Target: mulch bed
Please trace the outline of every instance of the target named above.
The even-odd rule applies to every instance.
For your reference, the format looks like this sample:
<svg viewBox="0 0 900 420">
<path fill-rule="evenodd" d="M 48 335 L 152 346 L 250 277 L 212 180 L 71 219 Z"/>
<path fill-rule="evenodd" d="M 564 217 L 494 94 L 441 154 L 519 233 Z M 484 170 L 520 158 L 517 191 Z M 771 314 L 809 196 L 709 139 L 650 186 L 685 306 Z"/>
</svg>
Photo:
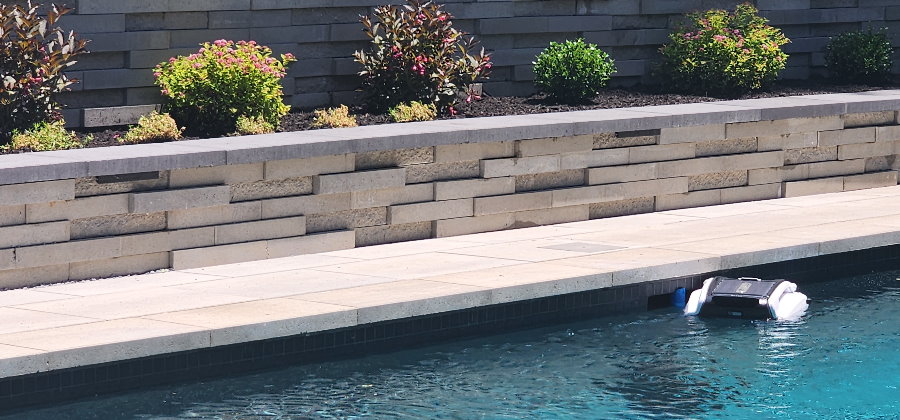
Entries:
<svg viewBox="0 0 900 420">
<path fill-rule="evenodd" d="M 625 89 L 613 88 L 604 90 L 589 103 L 574 105 L 556 103 L 549 100 L 543 95 L 538 94 L 527 97 L 495 97 L 484 95 L 481 100 L 458 106 L 458 115 L 453 117 L 445 116 L 438 119 L 482 117 L 509 115 L 521 115 L 556 112 L 692 103 L 723 100 L 723 98 L 667 93 L 654 86 L 636 86 Z M 843 93 L 896 88 L 900 85 L 899 81 L 881 86 L 845 85 L 833 85 L 817 81 L 786 81 L 777 83 L 770 91 L 756 92 L 729 99 L 748 99 L 831 93 Z M 126 127 L 115 127 L 78 133 L 83 136 L 90 134 L 94 138 L 86 147 L 102 147 L 119 145 L 118 138 L 125 134 Z M 294 111 L 283 118 L 278 130 L 284 132 L 312 130 L 313 112 Z M 369 114 L 362 106 L 351 106 L 351 113 L 356 115 L 360 126 L 392 123 L 390 117 L 385 114 Z M 13 151 L 8 153 L 18 153 L 22 151 Z"/>
</svg>

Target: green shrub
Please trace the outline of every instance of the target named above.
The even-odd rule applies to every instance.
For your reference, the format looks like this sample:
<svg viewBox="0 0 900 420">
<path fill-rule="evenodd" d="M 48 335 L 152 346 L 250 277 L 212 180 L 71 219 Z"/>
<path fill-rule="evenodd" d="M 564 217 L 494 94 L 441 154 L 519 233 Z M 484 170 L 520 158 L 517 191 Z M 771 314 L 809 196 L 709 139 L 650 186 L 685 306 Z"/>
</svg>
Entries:
<svg viewBox="0 0 900 420">
<path fill-rule="evenodd" d="M 289 54 L 281 55 L 281 60 L 271 57 L 272 51 L 268 47 L 257 45 L 256 41 L 234 41 L 218 40 L 212 43 L 204 43 L 198 52 L 187 57 L 181 56 L 160 64 L 155 69 L 156 84 L 162 88 L 162 93 L 167 99 L 166 108 L 180 125 L 187 127 L 188 132 L 204 136 L 216 136 L 234 132 L 238 116 L 260 117 L 273 126 L 277 125 L 282 117 L 290 110 L 283 102 L 281 80 L 286 74 L 286 66 L 296 58 Z"/>
<path fill-rule="evenodd" d="M 39 122 L 30 129 L 23 132 L 14 131 L 11 142 L 6 148 L 14 150 L 47 151 L 80 148 L 90 141 L 91 137 L 89 136 L 82 140 L 73 132 L 66 130 L 64 121 L 60 120 L 53 122 Z"/>
<path fill-rule="evenodd" d="M 271 133 L 275 131 L 275 126 L 269 123 L 259 116 L 255 117 L 248 117 L 241 115 L 236 122 L 236 132 L 240 135 L 254 135 Z"/>
<path fill-rule="evenodd" d="M 33 6 L 30 2 L 25 6 L 0 3 L 0 145 L 10 141 L 13 131 L 25 131 L 39 123 L 53 120 L 59 108 L 53 97 L 57 93 L 64 91 L 77 80 L 66 77 L 63 71 L 76 62 L 75 58 L 84 52 L 85 41 L 77 38 L 72 32 L 65 34 L 56 25 L 61 16 L 69 13 L 73 10 L 52 5 L 43 17 L 39 6 Z"/>
<path fill-rule="evenodd" d="M 119 139 L 120 143 L 136 144 L 141 143 L 163 142 L 166 141 L 177 140 L 181 138 L 182 129 L 178 127 L 176 121 L 167 113 L 160 114 L 155 111 L 147 115 L 141 117 L 137 125 L 129 128 L 125 135 Z"/>
<path fill-rule="evenodd" d="M 583 39 L 561 43 L 551 42 L 549 47 L 540 53 L 534 62 L 535 86 L 554 100 L 570 103 L 579 103 L 592 98 L 608 83 L 611 74 L 616 71 L 614 63 L 605 52 L 597 48 L 596 44 L 586 44 Z"/>
<path fill-rule="evenodd" d="M 395 122 L 429 121 L 435 119 L 437 115 L 436 107 L 432 104 L 423 104 L 422 102 L 414 101 L 407 104 L 400 104 L 390 109 L 389 114 Z"/>
<path fill-rule="evenodd" d="M 662 47 L 663 63 L 660 71 L 668 84 L 676 90 L 709 95 L 731 96 L 763 88 L 772 83 L 785 66 L 787 55 L 781 50 L 781 46 L 791 41 L 778 29 L 768 25 L 767 20 L 757 15 L 757 11 L 751 4 L 741 4 L 732 13 L 722 10 L 713 10 L 688 15 L 690 24 L 669 35 L 670 42 Z"/>
<path fill-rule="evenodd" d="M 406 6 L 379 6 L 374 10 L 375 23 L 367 15 L 361 18 L 365 32 L 372 42 L 368 52 L 358 51 L 354 53 L 355 60 L 361 64 L 362 89 L 367 103 L 374 111 L 383 111 L 400 104 L 415 101 L 435 104 L 439 111 L 453 114 L 459 93 L 467 90 L 478 78 L 486 78 L 491 67 L 490 58 L 483 49 L 478 53 L 469 53 L 477 44 L 474 38 L 453 28 L 450 14 L 431 2 L 422 3 L 418 0 L 409 0 Z M 474 99 L 474 95 L 469 91 L 468 100 Z"/>
<path fill-rule="evenodd" d="M 314 120 L 312 123 L 312 127 L 317 128 L 328 128 L 351 127 L 357 127 L 357 121 L 355 116 L 349 115 L 349 109 L 345 104 L 338 107 L 314 111 Z"/>
<path fill-rule="evenodd" d="M 827 47 L 826 54 L 826 64 L 832 79 L 838 82 L 845 82 L 867 84 L 875 84 L 884 82 L 889 80 L 893 63 L 892 57 L 893 51 L 890 41 L 884 29 L 875 33 L 871 30 L 845 33 L 833 38 Z"/>
</svg>

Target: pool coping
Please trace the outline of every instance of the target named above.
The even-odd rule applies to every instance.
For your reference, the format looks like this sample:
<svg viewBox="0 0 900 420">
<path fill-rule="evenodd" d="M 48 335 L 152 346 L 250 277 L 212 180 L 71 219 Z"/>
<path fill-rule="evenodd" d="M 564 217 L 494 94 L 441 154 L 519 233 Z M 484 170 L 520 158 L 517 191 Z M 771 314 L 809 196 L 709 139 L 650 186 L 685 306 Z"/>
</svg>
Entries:
<svg viewBox="0 0 900 420">
<path fill-rule="evenodd" d="M 278 159 L 290 159 L 444 145 L 572 136 L 606 132 L 624 132 L 654 129 L 799 118 L 809 118 L 843 114 L 900 110 L 900 90 L 876 90 L 863 92 L 826 94 L 609 109 L 492 117 L 469 118 L 291 132 L 162 143 L 28 153 L 0 156 L 0 185 L 211 166 L 252 163 Z"/>
<path fill-rule="evenodd" d="M 524 316 L 547 305 L 564 309 L 569 301 L 597 301 L 585 307 L 583 313 L 634 309 L 646 304 L 648 296 L 670 293 L 676 287 L 696 287 L 705 275 L 870 250 L 889 249 L 886 255 L 898 262 L 896 245 L 900 243 L 900 186 L 697 208 L 361 248 L 280 259 L 56 285 L 0 292 L 0 310 L 11 320 L 0 337 L 0 399 L 13 403 L 29 390 L 25 384 L 92 389 L 76 379 L 60 382 L 61 375 L 103 368 L 104 380 L 125 372 L 125 379 L 134 381 L 121 366 L 148 364 L 143 377 L 171 362 L 184 374 L 192 358 L 231 360 L 229 351 L 244 355 L 289 342 L 299 349 L 324 343 L 323 333 L 379 336 L 376 326 L 401 322 L 410 333 L 410 343 L 428 342 L 420 336 L 457 318 L 466 325 L 479 316 L 502 323 L 504 315 L 476 315 L 496 311 Z M 312 273 L 321 284 L 301 294 L 296 287 L 308 287 L 291 279 Z M 290 363 L 317 360 L 313 357 L 285 356 Z M 411 267 L 432 272 L 421 275 L 409 274 Z M 266 365 L 258 360 L 244 368 Z M 269 290 L 280 284 L 285 290 Z M 215 368 L 214 360 L 204 367 Z"/>
</svg>

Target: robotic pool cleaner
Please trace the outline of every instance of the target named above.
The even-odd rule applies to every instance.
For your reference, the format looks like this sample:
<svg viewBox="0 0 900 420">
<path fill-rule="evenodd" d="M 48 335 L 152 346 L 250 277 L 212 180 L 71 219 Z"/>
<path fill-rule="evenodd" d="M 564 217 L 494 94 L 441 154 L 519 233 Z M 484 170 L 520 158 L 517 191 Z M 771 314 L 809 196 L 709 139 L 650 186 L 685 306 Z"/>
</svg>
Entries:
<svg viewBox="0 0 900 420">
<path fill-rule="evenodd" d="M 763 280 L 756 278 L 741 277 L 736 279 L 721 276 L 705 279 L 701 288 L 692 292 L 684 309 L 685 315 L 698 315 L 702 317 L 728 317 L 732 318 L 794 320 L 799 319 L 808 307 L 807 296 L 797 291 L 797 284 L 784 280 Z"/>
</svg>

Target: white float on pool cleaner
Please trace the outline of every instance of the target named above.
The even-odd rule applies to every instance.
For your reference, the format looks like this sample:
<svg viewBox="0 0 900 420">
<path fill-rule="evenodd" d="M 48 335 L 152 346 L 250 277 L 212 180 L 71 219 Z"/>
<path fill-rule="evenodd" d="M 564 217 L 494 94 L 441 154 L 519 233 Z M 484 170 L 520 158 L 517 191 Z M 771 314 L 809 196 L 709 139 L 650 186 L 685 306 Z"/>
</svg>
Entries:
<svg viewBox="0 0 900 420">
<path fill-rule="evenodd" d="M 684 309 L 685 315 L 694 315 L 714 317 L 728 317 L 737 318 L 793 320 L 799 319 L 808 307 L 808 301 L 805 295 L 797 291 L 797 284 L 784 280 L 764 280 L 749 277 L 733 278 L 717 276 L 705 280 L 701 288 L 692 292 Z"/>
</svg>

